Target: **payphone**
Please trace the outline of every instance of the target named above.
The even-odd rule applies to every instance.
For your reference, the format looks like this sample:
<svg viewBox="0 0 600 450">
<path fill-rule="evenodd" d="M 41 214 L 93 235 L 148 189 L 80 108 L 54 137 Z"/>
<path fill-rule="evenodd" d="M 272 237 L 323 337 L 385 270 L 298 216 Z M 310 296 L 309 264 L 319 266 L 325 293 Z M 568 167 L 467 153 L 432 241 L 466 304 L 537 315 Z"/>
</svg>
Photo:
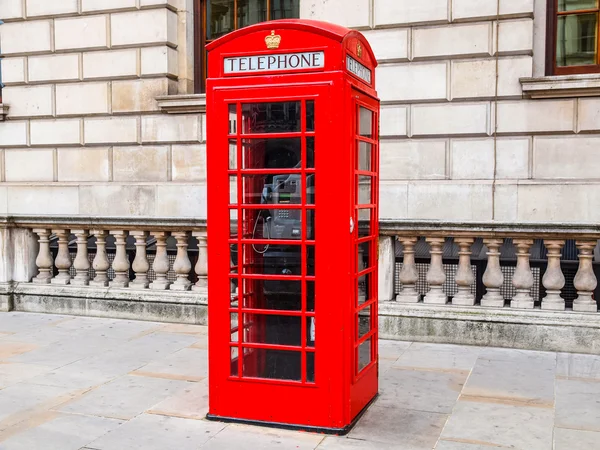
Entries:
<svg viewBox="0 0 600 450">
<path fill-rule="evenodd" d="M 375 89 L 375 59 L 366 39 L 358 32 L 335 25 L 307 20 L 281 20 L 254 25 L 236 31 L 208 44 L 207 117 L 209 312 L 209 419 L 271 425 L 342 434 L 346 433 L 377 394 L 377 269 L 379 150 L 378 132 L 379 104 Z"/>
</svg>

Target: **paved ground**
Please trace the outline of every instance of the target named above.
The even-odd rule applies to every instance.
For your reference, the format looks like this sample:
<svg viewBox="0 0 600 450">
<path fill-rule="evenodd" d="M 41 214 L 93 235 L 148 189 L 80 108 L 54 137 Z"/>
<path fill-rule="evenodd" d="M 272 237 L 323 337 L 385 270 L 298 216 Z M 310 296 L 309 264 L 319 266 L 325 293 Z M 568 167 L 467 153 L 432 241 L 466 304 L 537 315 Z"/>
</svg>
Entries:
<svg viewBox="0 0 600 450">
<path fill-rule="evenodd" d="M 110 450 L 264 449 L 375 450 L 489 450 L 493 448 L 532 450 L 600 450 L 600 357 L 580 355 L 388 341 L 381 341 L 381 395 L 348 437 L 343 438 L 203 421 L 207 406 L 206 327 L 18 313 L 0 313 L 0 450 L 70 450 L 87 449 Z"/>
</svg>

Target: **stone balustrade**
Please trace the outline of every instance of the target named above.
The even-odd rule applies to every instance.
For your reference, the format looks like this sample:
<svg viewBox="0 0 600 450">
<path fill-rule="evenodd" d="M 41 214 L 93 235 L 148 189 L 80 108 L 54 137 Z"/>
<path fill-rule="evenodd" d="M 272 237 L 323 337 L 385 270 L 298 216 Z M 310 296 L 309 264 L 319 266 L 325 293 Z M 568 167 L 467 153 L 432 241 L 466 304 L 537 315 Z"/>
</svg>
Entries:
<svg viewBox="0 0 600 450">
<path fill-rule="evenodd" d="M 0 248 L 4 250 L 0 255 L 0 310 L 15 310 L 121 317 L 139 319 L 194 323 L 204 323 L 206 315 L 208 277 L 206 224 L 204 220 L 136 218 L 103 218 L 14 216 L 0 220 Z"/>
<path fill-rule="evenodd" d="M 178 291 L 207 290 L 206 234 L 205 230 L 163 231 L 132 229 L 99 229 L 100 227 L 84 229 L 70 229 L 58 227 L 31 228 L 38 239 L 39 249 L 35 263 L 38 273 L 31 281 L 37 284 L 51 284 L 130 289 L 173 290 Z M 196 241 L 198 252 L 197 262 L 192 273 L 192 265 L 189 254 L 189 246 L 192 239 Z M 170 236 L 176 240 L 176 256 L 173 262 L 168 259 L 167 240 Z M 129 236 L 135 239 L 134 262 L 130 263 L 129 256 L 132 252 L 127 250 L 127 240 Z M 110 235 L 114 238 L 114 255 L 111 259 L 107 250 L 107 239 Z M 57 237 L 58 251 L 54 259 L 49 243 L 53 237 Z M 76 237 L 76 251 L 73 255 L 70 251 L 69 238 L 72 234 Z M 93 259 L 90 264 L 88 244 L 93 241 L 95 248 Z M 148 245 L 153 245 L 156 249 L 154 257 L 150 260 L 147 250 Z M 168 278 L 169 271 L 173 271 L 176 277 L 174 281 Z M 149 280 L 148 273 L 151 269 L 154 275 L 153 280 Z M 191 279 L 197 280 L 193 284 Z"/>
<path fill-rule="evenodd" d="M 388 280 L 393 277 L 380 276 L 380 300 L 398 304 L 413 304 L 492 308 L 507 308 L 518 310 L 569 311 L 595 314 L 599 309 L 594 293 L 598 283 L 594 267 L 594 253 L 599 251 L 600 230 L 595 227 L 560 226 L 469 224 L 444 227 L 434 223 L 386 223 L 381 224 L 382 239 L 392 239 L 397 246 L 380 246 L 380 248 L 398 248 L 396 261 L 402 265 L 391 268 L 380 261 L 380 272 L 395 270 L 395 295 L 390 295 L 390 287 L 382 284 L 382 280 Z M 568 263 L 571 269 L 570 288 L 569 308 L 566 306 L 564 289 L 566 285 L 564 266 Z M 537 253 L 535 259 L 538 287 L 534 289 L 534 274 L 531 262 L 534 247 Z M 571 250 L 571 260 L 566 262 L 563 254 L 568 243 Z M 416 269 L 419 263 L 427 267 L 426 274 Z M 449 266 L 453 266 L 451 272 L 453 277 L 449 286 L 448 280 Z M 418 244 L 421 252 L 420 260 L 414 254 Z M 475 266 L 479 272 L 478 287 L 476 283 Z M 473 259 L 476 255 L 479 260 L 476 267 Z M 532 291 L 541 293 L 534 298 Z M 415 288 L 420 281 L 420 292 Z"/>
</svg>

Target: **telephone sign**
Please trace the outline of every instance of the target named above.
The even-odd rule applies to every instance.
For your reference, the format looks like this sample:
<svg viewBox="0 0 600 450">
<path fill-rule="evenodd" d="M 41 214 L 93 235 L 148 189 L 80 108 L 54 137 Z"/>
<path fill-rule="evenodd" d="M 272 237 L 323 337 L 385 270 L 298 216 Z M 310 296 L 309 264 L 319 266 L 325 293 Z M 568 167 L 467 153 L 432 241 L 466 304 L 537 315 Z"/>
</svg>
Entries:
<svg viewBox="0 0 600 450">
<path fill-rule="evenodd" d="M 375 57 L 366 39 L 358 32 L 327 23 L 305 20 L 280 20 L 249 26 L 229 34 L 209 44 L 207 92 L 208 244 L 210 274 L 209 293 L 209 419 L 288 427 L 341 434 L 347 432 L 378 393 L 377 294 L 377 256 L 379 185 L 379 103 L 375 89 Z"/>
</svg>

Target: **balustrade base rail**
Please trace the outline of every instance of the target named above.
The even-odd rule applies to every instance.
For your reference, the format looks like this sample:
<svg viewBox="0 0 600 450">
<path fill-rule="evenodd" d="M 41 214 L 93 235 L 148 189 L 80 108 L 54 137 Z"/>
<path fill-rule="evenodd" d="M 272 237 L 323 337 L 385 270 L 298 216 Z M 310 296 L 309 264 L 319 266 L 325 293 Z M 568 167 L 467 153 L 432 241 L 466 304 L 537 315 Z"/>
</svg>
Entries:
<svg viewBox="0 0 600 450">
<path fill-rule="evenodd" d="M 482 308 L 478 306 L 473 307 L 418 304 L 407 304 L 395 302 L 379 302 L 379 338 L 409 341 L 513 348 L 544 351 L 600 354 L 600 315 L 592 313 L 545 311 L 540 309 L 520 310 L 509 308 Z"/>
<path fill-rule="evenodd" d="M 167 291 L 135 290 L 115 288 L 38 285 L 27 283 L 14 284 L 11 293 L 5 295 L 6 303 L 6 309 L 2 309 L 2 294 L 0 294 L 0 311 L 14 310 L 18 311 L 115 318 L 206 325 L 207 323 L 207 295 L 196 291 Z"/>
</svg>

